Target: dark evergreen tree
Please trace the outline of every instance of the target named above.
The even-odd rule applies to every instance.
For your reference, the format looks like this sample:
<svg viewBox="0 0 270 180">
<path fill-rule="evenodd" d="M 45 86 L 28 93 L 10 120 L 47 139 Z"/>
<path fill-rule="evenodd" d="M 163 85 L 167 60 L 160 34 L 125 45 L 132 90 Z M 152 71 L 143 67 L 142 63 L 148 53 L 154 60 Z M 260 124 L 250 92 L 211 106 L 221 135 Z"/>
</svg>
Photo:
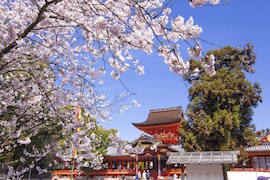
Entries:
<svg viewBox="0 0 270 180">
<path fill-rule="evenodd" d="M 262 102 L 261 89 L 257 82 L 253 84 L 246 79 L 245 71 L 248 73 L 254 73 L 253 67 L 256 58 L 253 47 L 249 43 L 247 46 L 241 49 L 235 48 L 228 46 L 217 50 L 209 51 L 206 56 L 206 58 L 211 54 L 215 55 L 216 63 L 215 69 L 217 73 L 211 77 L 202 71 L 191 81 L 189 76 L 185 78 L 193 85 L 189 89 L 189 100 L 190 102 L 186 114 L 188 119 L 182 121 L 182 126 L 181 131 L 183 147 L 188 151 L 225 150 L 233 150 L 238 149 L 242 146 L 246 146 L 256 141 L 255 126 L 251 124 L 252 122 L 253 108 L 257 107 L 258 103 Z M 195 67 L 195 64 L 203 67 L 203 64 L 190 59 L 191 67 Z"/>
</svg>

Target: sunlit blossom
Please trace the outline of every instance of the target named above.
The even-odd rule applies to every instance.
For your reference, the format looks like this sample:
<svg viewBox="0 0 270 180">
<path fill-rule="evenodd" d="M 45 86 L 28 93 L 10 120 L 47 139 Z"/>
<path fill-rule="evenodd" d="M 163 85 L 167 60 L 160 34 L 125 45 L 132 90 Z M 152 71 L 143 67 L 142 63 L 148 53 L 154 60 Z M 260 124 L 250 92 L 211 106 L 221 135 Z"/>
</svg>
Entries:
<svg viewBox="0 0 270 180">
<path fill-rule="evenodd" d="M 191 47 L 193 48 L 188 48 L 188 50 L 189 56 L 190 56 L 195 59 L 200 57 L 202 53 L 202 49 L 199 42 L 197 42 L 197 46 Z"/>
<path fill-rule="evenodd" d="M 25 144 L 26 145 L 31 143 L 31 141 L 29 137 L 26 137 L 22 139 L 19 139 L 16 141 L 20 144 Z"/>
<path fill-rule="evenodd" d="M 142 105 L 140 104 L 135 100 L 133 100 L 133 102 L 136 107 L 140 107 Z"/>
</svg>

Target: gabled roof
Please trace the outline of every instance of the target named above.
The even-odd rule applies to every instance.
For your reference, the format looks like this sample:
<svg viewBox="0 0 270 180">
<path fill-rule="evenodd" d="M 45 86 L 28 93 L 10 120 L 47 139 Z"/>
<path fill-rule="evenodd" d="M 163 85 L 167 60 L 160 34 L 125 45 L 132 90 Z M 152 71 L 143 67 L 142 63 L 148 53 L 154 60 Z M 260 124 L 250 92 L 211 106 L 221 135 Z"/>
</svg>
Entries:
<svg viewBox="0 0 270 180">
<path fill-rule="evenodd" d="M 143 144 L 152 144 L 157 143 L 161 143 L 163 142 L 152 137 L 142 133 L 142 135 L 137 139 L 132 142 L 132 145 L 133 147 L 137 145 L 138 141 L 139 142 Z"/>
<path fill-rule="evenodd" d="M 177 107 L 167 108 L 151 110 L 146 121 L 139 123 L 131 123 L 135 126 L 150 126 L 154 125 L 171 124 L 180 122 L 183 115 L 182 107 L 180 106 Z"/>
<path fill-rule="evenodd" d="M 135 140 L 132 144 L 133 147 L 137 145 L 139 142 L 144 145 L 145 144 L 150 144 L 152 145 L 158 143 L 158 144 L 157 148 L 159 149 L 160 148 L 164 148 L 170 151 L 171 152 L 178 152 L 178 149 L 176 149 L 170 145 L 165 144 L 161 141 L 154 138 L 146 135 L 145 134 L 141 134 L 143 135 L 138 139 Z"/>
<path fill-rule="evenodd" d="M 206 151 L 204 152 L 195 152 L 175 153 L 167 153 L 168 157 L 169 156 L 167 161 L 166 164 L 234 164 L 235 162 L 235 165 L 238 161 L 237 155 L 241 154 L 240 153 L 239 151 L 223 151 L 225 152 L 219 151 Z"/>
<path fill-rule="evenodd" d="M 184 153 L 185 152 L 184 148 L 183 148 L 181 143 L 179 141 L 179 143 L 171 145 L 170 146 L 176 150 L 181 153 Z"/>
<path fill-rule="evenodd" d="M 258 146 L 252 146 L 244 149 L 248 152 L 270 152 L 270 143 L 268 142 L 266 142 Z"/>
<path fill-rule="evenodd" d="M 107 153 L 106 151 L 106 156 L 129 156 L 129 154 L 123 149 L 121 149 L 114 144 L 110 143 L 106 149 Z"/>
</svg>

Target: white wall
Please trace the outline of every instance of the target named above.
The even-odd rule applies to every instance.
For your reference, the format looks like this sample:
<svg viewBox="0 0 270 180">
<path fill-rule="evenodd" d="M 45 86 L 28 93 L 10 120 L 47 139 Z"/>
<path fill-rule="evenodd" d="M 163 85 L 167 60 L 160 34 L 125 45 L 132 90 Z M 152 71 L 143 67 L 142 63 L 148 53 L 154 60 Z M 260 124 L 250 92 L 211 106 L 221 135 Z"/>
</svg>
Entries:
<svg viewBox="0 0 270 180">
<path fill-rule="evenodd" d="M 229 171 L 227 172 L 228 178 L 228 180 L 258 180 L 256 179 L 260 176 L 270 177 L 270 172 L 235 172 Z"/>
<path fill-rule="evenodd" d="M 204 164 L 193 165 L 187 164 L 186 169 L 186 173 L 187 175 L 186 179 L 189 180 L 224 180 L 223 176 L 222 165 L 220 164 L 208 164 L 202 165 Z"/>
</svg>

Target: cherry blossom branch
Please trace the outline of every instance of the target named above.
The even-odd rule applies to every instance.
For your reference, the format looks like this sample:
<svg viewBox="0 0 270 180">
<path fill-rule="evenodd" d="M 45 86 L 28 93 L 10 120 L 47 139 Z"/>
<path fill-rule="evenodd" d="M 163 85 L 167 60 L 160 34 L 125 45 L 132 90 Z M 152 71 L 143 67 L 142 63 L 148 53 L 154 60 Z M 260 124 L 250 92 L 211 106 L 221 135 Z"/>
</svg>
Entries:
<svg viewBox="0 0 270 180">
<path fill-rule="evenodd" d="M 25 29 L 23 33 L 19 34 L 17 39 L 11 43 L 6 47 L 0 51 L 0 59 L 4 56 L 2 55 L 9 53 L 17 44 L 17 42 L 16 41 L 24 38 L 29 34 L 40 21 L 42 21 L 43 17 L 42 16 L 43 14 L 50 4 L 59 2 L 59 0 L 53 0 L 49 2 L 47 0 L 46 2 L 43 7 L 42 7 L 38 13 L 37 17 L 34 22 L 33 22 Z"/>
</svg>

